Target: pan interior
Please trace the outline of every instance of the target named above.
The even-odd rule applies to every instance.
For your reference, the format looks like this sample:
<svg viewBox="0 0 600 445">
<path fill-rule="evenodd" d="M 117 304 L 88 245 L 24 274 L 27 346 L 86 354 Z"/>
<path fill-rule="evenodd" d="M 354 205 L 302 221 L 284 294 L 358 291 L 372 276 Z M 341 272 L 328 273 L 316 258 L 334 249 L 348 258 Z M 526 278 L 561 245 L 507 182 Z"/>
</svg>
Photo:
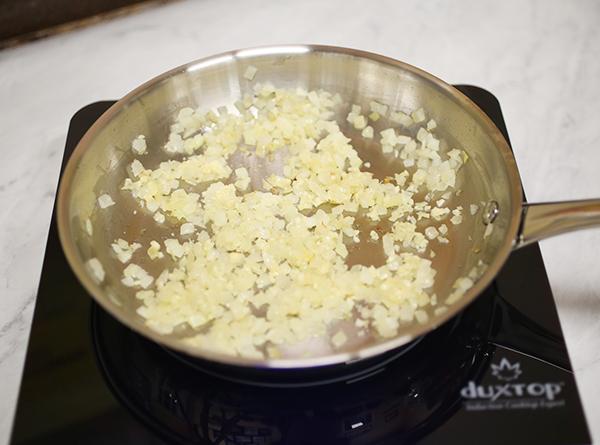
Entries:
<svg viewBox="0 0 600 445">
<path fill-rule="evenodd" d="M 280 359 L 278 365 L 298 365 L 299 354 L 303 364 L 323 364 L 368 356 L 407 342 L 437 326 L 471 300 L 502 262 L 499 252 L 506 252 L 514 236 L 516 197 L 512 160 L 498 132 L 491 131 L 490 123 L 475 106 L 452 88 L 413 67 L 361 52 L 332 48 L 303 46 L 283 49 L 231 53 L 191 64 L 155 79 L 122 99 L 101 118 L 82 140 L 70 162 L 61 185 L 61 238 L 70 263 L 85 286 L 105 309 L 138 331 L 169 346 L 201 357 L 240 364 L 256 364 L 255 360 L 222 356 L 211 351 L 191 350 L 181 344 L 177 335 L 160 336 L 145 326 L 135 311 L 139 304 L 131 289 L 121 285 L 123 265 L 112 256 L 109 244 L 118 238 L 139 242 L 146 250 L 150 241 L 171 238 L 175 229 L 159 228 L 150 215 L 141 211 L 129 194 L 120 190 L 127 173 L 127 167 L 135 157 L 130 148 L 132 139 L 139 134 L 145 134 L 150 152 L 142 159 L 146 168 L 154 168 L 162 161 L 173 158 L 161 149 L 168 137 L 169 127 L 180 108 L 187 106 L 210 109 L 225 105 L 231 107 L 258 82 L 269 82 L 280 88 L 324 89 L 341 95 L 347 105 L 336 118 L 363 160 L 371 163 L 370 171 L 380 178 L 402 171 L 404 167 L 392 158 L 382 154 L 377 142 L 366 143 L 357 131 L 349 127 L 345 119 L 350 104 L 359 104 L 366 108 L 372 99 L 388 105 L 391 109 L 408 111 L 423 107 L 428 117 L 437 120 L 436 134 L 452 148 L 463 148 L 470 158 L 460 171 L 456 188 L 462 191 L 447 205 L 452 208 L 462 205 L 464 216 L 462 224 L 455 226 L 448 222 L 450 245 L 431 244 L 437 255 L 431 260 L 437 273 L 433 292 L 438 296 L 438 307 L 443 306 L 454 282 L 476 268 L 483 273 L 482 263 L 490 268 L 477 286 L 443 312 L 429 309 L 429 320 L 426 324 L 411 323 L 402 325 L 397 337 L 383 341 L 372 336 L 361 338 L 351 336 L 341 354 L 335 354 L 320 340 L 291 351 L 288 358 Z M 352 262 L 364 264 L 381 264 L 383 253 L 376 245 L 361 242 L 351 254 Z M 91 257 L 97 257 L 104 266 L 106 277 L 101 285 L 96 284 L 83 265 Z M 483 207 L 493 200 L 500 210 L 490 233 L 484 238 Z M 145 255 L 140 255 L 135 261 L 156 278 L 164 266 L 152 261 Z M 109 193 L 119 204 L 103 210 L 97 208 L 97 196 Z M 250 64 L 259 70 L 253 82 L 244 79 L 244 72 Z M 89 217 L 94 227 L 93 236 L 86 234 L 85 222 Z M 376 134 L 391 124 L 374 123 Z M 481 208 L 474 216 L 470 212 L 471 203 Z"/>
</svg>

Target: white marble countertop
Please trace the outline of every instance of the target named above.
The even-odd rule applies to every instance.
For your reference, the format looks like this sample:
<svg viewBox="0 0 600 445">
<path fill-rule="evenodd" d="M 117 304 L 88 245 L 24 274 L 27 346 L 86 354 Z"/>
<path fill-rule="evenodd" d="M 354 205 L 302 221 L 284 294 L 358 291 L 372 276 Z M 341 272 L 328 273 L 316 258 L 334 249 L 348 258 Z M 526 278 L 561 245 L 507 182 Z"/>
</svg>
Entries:
<svg viewBox="0 0 600 445">
<path fill-rule="evenodd" d="M 333 0 L 329 1 L 204 0 L 180 2 L 55 37 L 0 52 L 0 202 L 4 210 L 0 215 L 0 438 L 0 443 L 8 440 L 30 325 L 69 118 L 81 107 L 97 100 L 118 98 L 142 82 L 170 68 L 204 56 L 235 48 L 278 43 L 322 43 L 365 49 L 406 61 L 451 82 L 476 84 L 493 92 L 500 100 L 529 201 L 600 197 L 600 126 L 597 119 L 600 108 L 600 7 L 597 1 L 538 1 L 534 0 L 441 2 L 420 0 L 388 1 Z M 542 242 L 542 249 L 590 427 L 595 437 L 600 437 L 600 280 L 598 269 L 600 230 L 590 230 Z"/>
</svg>

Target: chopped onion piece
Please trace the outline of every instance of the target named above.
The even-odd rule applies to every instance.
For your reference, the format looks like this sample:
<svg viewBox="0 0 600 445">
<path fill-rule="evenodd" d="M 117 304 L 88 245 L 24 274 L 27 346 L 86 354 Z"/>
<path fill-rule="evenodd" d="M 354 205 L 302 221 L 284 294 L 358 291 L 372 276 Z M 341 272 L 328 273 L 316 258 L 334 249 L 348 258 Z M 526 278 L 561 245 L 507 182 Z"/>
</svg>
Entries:
<svg viewBox="0 0 600 445">
<path fill-rule="evenodd" d="M 86 233 L 90 236 L 94 235 L 93 234 L 93 226 L 90 219 L 88 217 L 85 221 L 85 227 Z"/>
<path fill-rule="evenodd" d="M 139 160 L 135 159 L 134 160 L 130 166 L 133 177 L 137 177 L 145 170 L 143 165 Z"/>
<path fill-rule="evenodd" d="M 119 238 L 111 244 L 112 249 L 121 263 L 126 263 L 131 260 L 133 254 L 137 250 L 142 247 L 140 243 L 133 243 L 129 244 L 126 240 Z"/>
<path fill-rule="evenodd" d="M 177 239 L 168 239 L 164 241 L 164 242 L 166 249 L 167 253 L 168 253 L 174 258 L 178 258 L 182 257 L 185 253 L 185 249 L 184 248 L 179 242 Z"/>
<path fill-rule="evenodd" d="M 164 257 L 164 255 L 161 251 L 161 247 L 160 245 L 157 241 L 153 240 L 150 242 L 150 246 L 147 250 L 147 253 L 150 258 L 150 259 L 154 260 L 155 259 L 159 259 Z"/>
<path fill-rule="evenodd" d="M 439 234 L 438 230 L 434 227 L 432 226 L 425 228 L 425 233 L 426 237 L 432 240 L 436 238 Z"/>
<path fill-rule="evenodd" d="M 380 103 L 376 101 L 371 101 L 369 105 L 372 112 L 376 113 L 382 116 L 386 116 L 388 111 L 388 106 Z"/>
<path fill-rule="evenodd" d="M 180 230 L 180 234 L 182 235 L 186 235 L 193 234 L 195 231 L 196 230 L 194 225 L 191 223 L 185 223 L 181 225 Z"/>
<path fill-rule="evenodd" d="M 381 116 L 380 114 L 376 112 L 373 112 L 368 115 L 368 118 L 374 122 L 378 121 L 379 120 Z"/>
<path fill-rule="evenodd" d="M 389 118 L 390 120 L 399 124 L 405 127 L 409 127 L 410 126 L 414 123 L 412 118 L 406 114 L 400 111 L 396 111 L 398 112 L 391 112 Z"/>
<path fill-rule="evenodd" d="M 124 269 L 123 273 L 123 277 L 121 281 L 125 286 L 130 287 L 135 287 L 139 286 L 145 289 L 151 285 L 153 281 L 153 277 L 147 273 L 144 269 L 135 263 L 131 263 Z"/>
<path fill-rule="evenodd" d="M 362 130 L 361 134 L 363 137 L 368 139 L 372 139 L 374 135 L 374 131 L 373 127 L 369 126 L 367 126 Z"/>
<path fill-rule="evenodd" d="M 251 65 L 247 67 L 244 73 L 244 78 L 250 81 L 252 81 L 254 78 L 258 70 L 255 66 Z"/>
<path fill-rule="evenodd" d="M 105 276 L 105 272 L 103 267 L 100 261 L 96 258 L 92 258 L 88 260 L 86 264 L 89 270 L 99 283 L 103 283 Z"/>
<path fill-rule="evenodd" d="M 367 121 L 364 116 L 356 116 L 353 121 L 353 125 L 355 129 L 361 130 L 367 127 Z"/>
<path fill-rule="evenodd" d="M 415 317 L 418 323 L 423 324 L 425 324 L 429 319 L 428 315 L 427 314 L 424 310 L 420 309 L 415 311 Z"/>
<path fill-rule="evenodd" d="M 143 155 L 147 153 L 147 147 L 146 140 L 144 135 L 139 135 L 132 141 L 131 146 L 132 150 L 138 155 Z"/>
<path fill-rule="evenodd" d="M 418 123 L 423 122 L 426 118 L 426 116 L 423 108 L 420 108 L 412 113 L 411 112 L 411 117 L 414 122 L 414 123 Z"/>
<path fill-rule="evenodd" d="M 339 348 L 344 345 L 347 341 L 347 337 L 343 331 L 339 331 L 332 337 L 331 341 L 335 348 Z"/>
<path fill-rule="evenodd" d="M 111 196 L 107 194 L 103 194 L 98 197 L 97 201 L 100 208 L 103 209 L 107 208 L 115 204 Z"/>
</svg>

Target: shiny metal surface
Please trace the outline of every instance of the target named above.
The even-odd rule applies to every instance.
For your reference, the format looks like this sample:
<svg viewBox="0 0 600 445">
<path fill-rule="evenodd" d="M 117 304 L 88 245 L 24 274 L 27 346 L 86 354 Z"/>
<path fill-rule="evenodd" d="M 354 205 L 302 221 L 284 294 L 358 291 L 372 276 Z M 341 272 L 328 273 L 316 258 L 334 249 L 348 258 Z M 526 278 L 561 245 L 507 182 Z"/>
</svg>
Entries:
<svg viewBox="0 0 600 445">
<path fill-rule="evenodd" d="M 116 103 L 93 125 L 79 143 L 66 168 L 60 186 L 57 207 L 59 233 L 66 256 L 76 275 L 90 294 L 109 312 L 126 325 L 159 343 L 191 355 L 230 364 L 276 368 L 298 368 L 348 362 L 372 356 L 401 346 L 437 327 L 460 311 L 489 284 L 508 256 L 516 240 L 521 220 L 522 194 L 517 168 L 508 144 L 489 118 L 465 96 L 451 86 L 423 71 L 393 59 L 356 50 L 324 46 L 294 45 L 235 51 L 196 61 L 168 72 L 144 84 Z M 133 159 L 129 142 L 139 134 L 145 134 L 151 151 L 143 158 L 144 166 L 152 168 L 167 157 L 161 148 L 167 138 L 170 124 L 179 108 L 186 106 L 212 108 L 224 105 L 230 106 L 256 83 L 268 81 L 279 87 L 321 88 L 341 94 L 348 103 L 366 104 L 371 100 L 379 100 L 394 109 L 411 110 L 422 106 L 438 123 L 437 133 L 452 147 L 462 147 L 471 158 L 461 172 L 457 187 L 463 191 L 450 206 L 497 202 L 492 234 L 484 238 L 486 226 L 482 218 L 470 218 L 450 231 L 451 245 L 446 248 L 439 248 L 433 262 L 438 272 L 433 290 L 442 303 L 457 278 L 465 275 L 482 260 L 488 266 L 474 286 L 444 313 L 436 315 L 431 312 L 428 324 L 403 324 L 397 337 L 385 340 L 369 337 L 366 342 L 351 344 L 343 351 L 277 359 L 255 360 L 186 347 L 174 336 L 162 336 L 149 329 L 135 311 L 137 303 L 130 289 L 123 287 L 120 282 L 123 266 L 109 255 L 109 244 L 118 236 L 146 244 L 152 239 L 163 239 L 170 235 L 155 226 L 151 217 L 139 213 L 133 218 L 134 201 L 119 190 L 126 175 L 126 167 Z M 375 144 L 366 144 L 358 137 L 352 140 L 362 158 L 371 162 L 374 175 L 381 177 L 398 170 L 398 166 L 382 155 Z M 104 264 L 107 276 L 102 285 L 98 285 L 87 272 L 84 262 L 92 257 L 98 257 Z M 360 244 L 351 261 L 367 264 L 377 261 L 377 254 Z M 95 198 L 102 193 L 109 193 L 120 202 L 109 211 L 98 211 Z M 242 77 L 248 65 L 255 65 L 259 71 L 252 84 Z M 84 221 L 90 217 L 95 227 L 93 238 L 85 234 Z M 160 271 L 149 262 L 140 264 L 155 276 Z"/>
<path fill-rule="evenodd" d="M 518 248 L 545 238 L 576 230 L 600 226 L 600 199 L 592 200 L 569 201 L 549 203 L 544 203 L 526 204 L 523 209 L 523 218 L 522 227 L 515 247 Z"/>
</svg>

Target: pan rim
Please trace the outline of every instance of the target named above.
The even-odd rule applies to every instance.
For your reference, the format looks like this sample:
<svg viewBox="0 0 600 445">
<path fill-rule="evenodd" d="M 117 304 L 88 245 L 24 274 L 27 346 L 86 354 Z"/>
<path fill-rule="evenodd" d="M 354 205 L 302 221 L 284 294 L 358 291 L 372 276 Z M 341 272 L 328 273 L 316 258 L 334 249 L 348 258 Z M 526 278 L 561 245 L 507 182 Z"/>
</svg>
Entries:
<svg viewBox="0 0 600 445">
<path fill-rule="evenodd" d="M 59 184 L 56 208 L 58 233 L 65 257 L 76 277 L 90 296 L 108 313 L 129 328 L 159 344 L 191 356 L 226 364 L 244 367 L 260 367 L 273 369 L 310 368 L 347 363 L 375 356 L 404 345 L 430 332 L 454 317 L 474 300 L 493 280 L 513 249 L 521 221 L 523 195 L 517 165 L 511 149 L 503 135 L 486 113 L 460 91 L 432 74 L 404 62 L 385 56 L 357 49 L 315 44 L 292 44 L 288 45 L 272 45 L 232 50 L 192 61 L 169 70 L 145 82 L 121 98 L 97 119 L 77 144 L 66 165 Z M 409 332 L 354 351 L 341 352 L 309 358 L 256 359 L 219 353 L 211 350 L 189 347 L 172 338 L 156 333 L 140 322 L 134 322 L 116 309 L 100 286 L 93 280 L 86 270 L 84 261 L 80 257 L 71 234 L 71 225 L 68 214 L 69 194 L 79 163 L 97 134 L 134 99 L 152 87 L 180 73 L 236 59 L 270 55 L 291 55 L 311 52 L 316 53 L 336 53 L 369 60 L 406 71 L 439 87 L 462 107 L 470 110 L 494 143 L 495 148 L 501 153 L 509 179 L 510 190 L 508 194 L 511 204 L 511 216 L 505 239 L 498 249 L 494 258 L 478 281 L 462 297 L 459 304 L 455 304 L 432 322 L 415 325 Z"/>
</svg>

